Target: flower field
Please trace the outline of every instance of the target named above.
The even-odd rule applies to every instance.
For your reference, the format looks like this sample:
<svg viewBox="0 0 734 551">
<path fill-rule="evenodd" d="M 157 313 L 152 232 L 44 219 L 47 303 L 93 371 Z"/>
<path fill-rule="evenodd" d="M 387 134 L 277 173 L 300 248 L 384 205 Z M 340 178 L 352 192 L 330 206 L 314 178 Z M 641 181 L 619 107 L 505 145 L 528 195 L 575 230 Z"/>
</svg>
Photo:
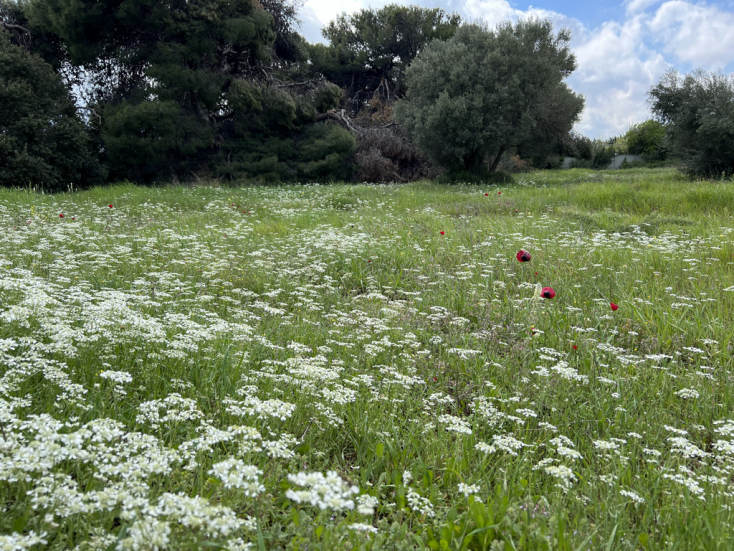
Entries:
<svg viewBox="0 0 734 551">
<path fill-rule="evenodd" d="M 439 186 L 426 183 L 396 186 L 313 185 L 266 187 L 116 187 L 50 196 L 17 191 L 0 192 L 0 549 L 154 550 L 167 549 L 337 550 L 358 549 L 504 550 L 727 549 L 734 547 L 734 361 L 734 183 L 687 181 L 666 169 L 605 172 L 578 170 L 528 174 L 502 186 Z"/>
</svg>

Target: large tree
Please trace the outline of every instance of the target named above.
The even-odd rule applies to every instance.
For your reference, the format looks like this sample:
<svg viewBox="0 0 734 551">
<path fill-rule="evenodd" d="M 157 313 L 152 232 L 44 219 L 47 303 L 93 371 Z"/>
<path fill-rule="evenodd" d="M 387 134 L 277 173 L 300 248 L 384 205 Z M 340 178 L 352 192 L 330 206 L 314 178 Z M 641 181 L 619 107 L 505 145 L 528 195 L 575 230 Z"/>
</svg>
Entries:
<svg viewBox="0 0 734 551">
<path fill-rule="evenodd" d="M 395 119 L 404 126 L 409 135 L 428 156 L 449 169 L 463 169 L 475 172 L 495 170 L 504 152 L 512 149 L 534 148 L 566 139 L 584 107 L 584 98 L 573 92 L 564 81 L 576 67 L 575 56 L 569 51 L 570 31 L 563 29 L 555 35 L 551 22 L 532 19 L 527 21 L 501 23 L 494 31 L 475 24 L 462 26 L 450 40 L 429 43 L 406 71 L 407 96 L 396 104 Z"/>
<path fill-rule="evenodd" d="M 34 187 L 52 191 L 101 183 L 106 175 L 97 158 L 97 148 L 84 125 L 77 115 L 69 94 L 57 73 L 38 56 L 30 53 L 20 46 L 11 43 L 6 31 L 0 30 L 0 186 L 17 187 Z"/>
<path fill-rule="evenodd" d="M 698 70 L 684 76 L 675 71 L 669 71 L 661 79 L 659 83 L 650 90 L 649 95 L 652 112 L 658 120 L 666 125 L 666 141 L 671 155 L 679 159 L 685 171 L 693 176 L 709 177 L 734 174 L 734 76 Z"/>
<path fill-rule="evenodd" d="M 343 129 L 331 126 L 318 131 L 325 143 L 339 146 L 306 149 L 318 157 L 303 157 L 303 151 L 293 145 L 315 139 L 307 127 L 315 121 L 317 104 L 324 108 L 335 107 L 319 101 L 322 82 L 308 74 L 309 86 L 292 86 L 293 78 L 311 70 L 304 62 L 307 56 L 305 42 L 294 30 L 295 5 L 281 0 L 118 0 L 30 0 L 25 10 L 31 27 L 61 38 L 70 63 L 84 69 L 86 79 L 82 94 L 104 140 L 106 157 L 115 175 L 141 180 L 215 169 L 224 175 L 273 178 L 309 176 L 299 168 L 310 163 L 335 166 L 334 155 L 343 161 L 349 153 Z"/>
<path fill-rule="evenodd" d="M 329 42 L 328 46 L 320 44 L 313 45 L 310 49 L 312 63 L 327 79 L 345 89 L 350 106 L 355 111 L 376 93 L 388 101 L 404 95 L 404 75 L 408 65 L 434 39 L 444 40 L 452 37 L 462 20 L 457 14 L 449 14 L 438 8 L 428 8 L 391 4 L 379 9 L 363 9 L 350 15 L 342 14 L 322 29 L 322 34 Z"/>
</svg>

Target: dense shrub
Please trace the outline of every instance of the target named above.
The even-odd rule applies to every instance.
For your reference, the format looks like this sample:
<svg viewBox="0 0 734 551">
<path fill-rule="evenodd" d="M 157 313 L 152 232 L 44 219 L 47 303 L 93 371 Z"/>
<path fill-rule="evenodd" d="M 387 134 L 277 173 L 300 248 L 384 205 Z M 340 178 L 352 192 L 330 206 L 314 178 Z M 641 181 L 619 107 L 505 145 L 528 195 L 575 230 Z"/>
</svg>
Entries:
<svg viewBox="0 0 734 551">
<path fill-rule="evenodd" d="M 675 71 L 667 72 L 657 85 L 650 90 L 649 95 L 652 111 L 656 118 L 667 127 L 666 143 L 671 155 L 679 160 L 683 170 L 691 176 L 706 177 L 715 177 L 734 174 L 734 76 L 698 70 L 682 77 Z"/>
<path fill-rule="evenodd" d="M 666 129 L 664 125 L 658 121 L 654 120 L 649 120 L 639 124 L 633 125 L 624 136 L 628 153 L 638 155 L 642 155 L 649 160 L 664 160 L 666 156 L 666 151 L 663 144 L 666 134 Z"/>
<path fill-rule="evenodd" d="M 77 116 L 75 108 L 67 90 L 51 66 L 38 57 L 11 43 L 5 34 L 0 30 L 0 186 L 34 187 L 50 191 L 63 190 L 71 186 L 80 187 L 102 182 L 107 175 L 97 159 L 94 144 L 84 124 Z"/>
<path fill-rule="evenodd" d="M 362 182 L 408 182 L 430 177 L 436 174 L 436 170 L 430 163 L 427 158 L 394 127 L 363 128 L 358 140 L 358 146 L 354 158 L 356 167 L 355 180 Z"/>
</svg>

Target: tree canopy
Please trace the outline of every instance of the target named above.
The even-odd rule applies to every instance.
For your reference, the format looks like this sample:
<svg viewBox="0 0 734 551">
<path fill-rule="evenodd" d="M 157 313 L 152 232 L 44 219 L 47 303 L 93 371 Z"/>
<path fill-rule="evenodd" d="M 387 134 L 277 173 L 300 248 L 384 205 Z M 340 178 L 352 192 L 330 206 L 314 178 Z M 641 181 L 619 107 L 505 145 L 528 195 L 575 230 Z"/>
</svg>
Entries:
<svg viewBox="0 0 734 551">
<path fill-rule="evenodd" d="M 324 74 L 327 79 L 345 89 L 353 110 L 358 111 L 360 105 L 376 93 L 389 101 L 405 94 L 404 79 L 405 71 L 414 58 L 434 39 L 445 40 L 453 36 L 462 21 L 457 14 L 447 14 L 443 9 L 391 4 L 379 9 L 363 9 L 350 15 L 342 14 L 322 29 L 323 36 L 329 41 L 329 45 L 318 44 L 311 46 L 310 53 L 314 68 Z"/>
<path fill-rule="evenodd" d="M 684 76 L 675 71 L 668 71 L 648 93 L 652 111 L 656 118 L 667 127 L 666 141 L 671 155 L 681 160 L 684 170 L 691 175 L 707 177 L 734 174 L 734 76 L 698 70 Z"/>
<path fill-rule="evenodd" d="M 337 105 L 332 92 L 330 102 L 324 102 L 324 82 L 306 65 L 307 53 L 305 42 L 295 31 L 295 6 L 284 1 L 228 0 L 30 0 L 25 11 L 32 29 L 58 36 L 63 42 L 69 63 L 81 69 L 85 79 L 81 95 L 97 118 L 97 129 L 104 143 L 106 160 L 114 174 L 142 181 L 208 170 L 224 175 L 284 179 L 308 177 L 313 166 L 335 166 L 335 156 L 342 161 L 354 150 L 354 139 L 335 125 L 315 131 L 306 128 L 315 122 L 317 108 L 330 109 Z M 294 150 L 294 144 L 319 136 L 321 147 Z M 292 85 L 296 78 L 309 84 L 300 88 Z M 321 178 L 331 177 L 322 171 Z"/>
<path fill-rule="evenodd" d="M 451 39 L 429 43 L 406 71 L 407 96 L 396 104 L 396 117 L 419 147 L 438 163 L 450 169 L 465 169 L 476 173 L 487 167 L 490 172 L 495 170 L 503 153 L 513 148 L 532 148 L 566 139 L 584 106 L 584 98 L 573 92 L 564 81 L 576 67 L 575 56 L 569 51 L 570 33 L 566 28 L 555 34 L 550 21 L 531 20 L 515 23 L 505 22 L 492 31 L 480 25 L 463 25 Z"/>
<path fill-rule="evenodd" d="M 97 159 L 97 148 L 82 122 L 77 118 L 75 108 L 67 90 L 53 68 L 39 57 L 10 42 L 9 38 L 0 31 L 0 186 L 31 186 L 49 191 L 65 189 L 72 184 L 77 186 L 101 183 L 107 175 Z"/>
</svg>

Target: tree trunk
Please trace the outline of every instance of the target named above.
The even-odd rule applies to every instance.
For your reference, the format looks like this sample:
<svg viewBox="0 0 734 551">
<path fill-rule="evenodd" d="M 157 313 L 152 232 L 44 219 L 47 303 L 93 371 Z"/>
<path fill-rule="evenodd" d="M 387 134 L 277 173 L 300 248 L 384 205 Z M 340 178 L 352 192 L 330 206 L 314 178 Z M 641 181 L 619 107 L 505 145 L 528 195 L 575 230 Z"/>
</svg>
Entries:
<svg viewBox="0 0 734 551">
<path fill-rule="evenodd" d="M 489 170 L 490 174 L 495 172 L 498 165 L 504 152 L 510 147 L 505 145 L 500 148 L 500 149 L 490 167 Z"/>
<path fill-rule="evenodd" d="M 464 159 L 464 165 L 466 170 L 475 174 L 481 171 L 482 164 L 484 160 L 484 155 L 479 151 L 475 150 L 467 155 Z"/>
</svg>

